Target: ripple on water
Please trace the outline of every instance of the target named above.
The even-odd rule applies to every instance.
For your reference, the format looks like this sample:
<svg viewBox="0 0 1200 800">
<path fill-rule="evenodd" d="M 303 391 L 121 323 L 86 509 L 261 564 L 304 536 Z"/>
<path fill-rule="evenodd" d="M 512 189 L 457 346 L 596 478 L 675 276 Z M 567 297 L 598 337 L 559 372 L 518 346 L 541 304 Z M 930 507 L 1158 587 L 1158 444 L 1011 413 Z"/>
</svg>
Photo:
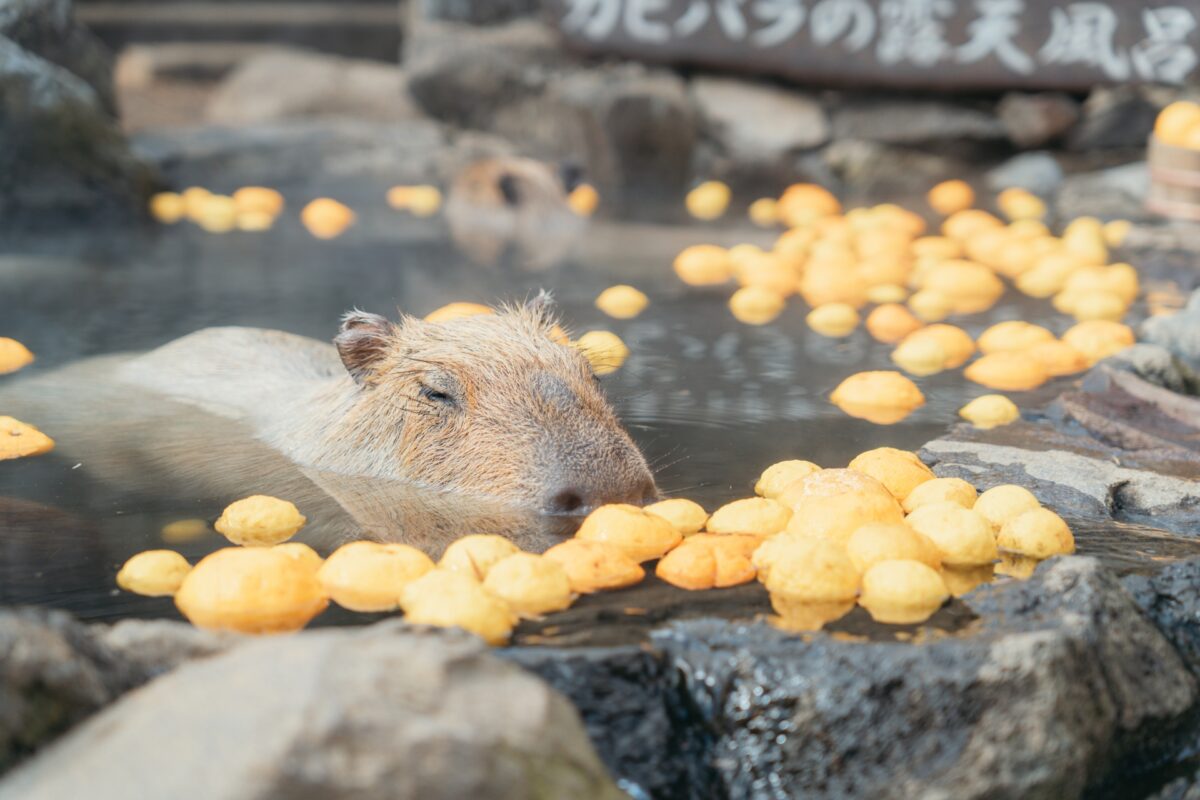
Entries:
<svg viewBox="0 0 1200 800">
<path fill-rule="evenodd" d="M 847 417 L 828 402 L 828 393 L 852 372 L 890 368 L 890 347 L 873 341 L 861 329 L 845 339 L 822 338 L 806 328 L 804 305 L 795 299 L 772 326 L 748 327 L 733 320 L 726 305 L 729 289 L 691 290 L 679 284 L 670 262 L 681 246 L 712 234 L 722 241 L 770 241 L 762 232 L 660 228 L 596 229 L 571 261 L 536 273 L 505 265 L 481 267 L 454 249 L 440 223 L 374 225 L 367 222 L 334 241 L 315 243 L 298 225 L 283 220 L 266 233 L 214 237 L 185 226 L 143 234 L 70 236 L 40 241 L 0 258 L 10 304 L 20 297 L 20 307 L 2 308 L 6 334 L 27 343 L 38 355 L 29 377 L 95 355 L 150 348 L 205 326 L 230 324 L 278 328 L 328 341 L 342 312 L 351 307 L 422 315 L 448 302 L 509 300 L 552 288 L 571 331 L 612 330 L 628 344 L 633 355 L 604 385 L 655 468 L 664 493 L 695 498 L 709 509 L 748 494 L 761 470 L 775 461 L 799 457 L 826 466 L 843 466 L 858 452 L 885 444 L 912 450 L 941 433 L 968 399 L 989 392 L 952 371 L 917 380 L 928 402 L 901 423 L 884 427 Z M 36 603 L 66 608 L 91 618 L 175 615 L 169 599 L 137 597 L 114 591 L 113 577 L 126 556 L 161 544 L 160 531 L 180 518 L 211 522 L 230 500 L 252 491 L 286 498 L 328 520 L 317 528 L 334 540 L 361 529 L 364 514 L 379 528 L 379 502 L 367 502 L 370 492 L 328 489 L 249 440 L 243 464 L 170 469 L 162 452 L 116 436 L 120 429 L 94 397 L 69 392 L 35 397 L 36 422 L 44 417 L 61 450 L 0 470 L 0 496 L 8 531 L 0 542 L 0 603 Z M 553 641 L 627 641 L 669 618 L 714 614 L 748 621 L 771 612 L 765 594 L 757 585 L 690 595 L 652 580 L 634 591 L 582 598 L 575 608 L 554 617 L 553 631 L 526 625 L 517 635 Z M 1079 549 L 1124 569 L 1196 554 L 1193 544 L 1138 525 L 1077 526 Z M 957 321 L 973 336 L 1002 319 L 1028 318 L 1061 333 L 1067 324 L 1044 303 L 1011 294 L 989 312 Z M 634 320 L 611 320 L 592 306 L 596 294 L 613 283 L 628 283 L 649 294 L 651 305 Z M 463 531 L 463 516 L 443 515 L 439 524 L 407 522 L 405 534 L 428 542 Z M 223 424 L 192 429 L 191 448 L 199 451 L 246 437 Z M 213 533 L 171 544 L 192 561 L 225 543 Z M 846 635 L 878 635 L 869 618 L 855 610 L 832 628 Z M 930 622 L 935 631 L 970 622 L 960 604 L 951 604 Z M 1025 409 L 1053 396 L 1067 380 L 1013 397 Z M 552 538 L 569 532 L 523 522 L 535 536 Z M 208 470 L 237 485 L 205 488 Z M 320 624 L 364 619 L 331 611 Z M 27 377 L 24 373 L 0 381 L 0 393 Z"/>
</svg>

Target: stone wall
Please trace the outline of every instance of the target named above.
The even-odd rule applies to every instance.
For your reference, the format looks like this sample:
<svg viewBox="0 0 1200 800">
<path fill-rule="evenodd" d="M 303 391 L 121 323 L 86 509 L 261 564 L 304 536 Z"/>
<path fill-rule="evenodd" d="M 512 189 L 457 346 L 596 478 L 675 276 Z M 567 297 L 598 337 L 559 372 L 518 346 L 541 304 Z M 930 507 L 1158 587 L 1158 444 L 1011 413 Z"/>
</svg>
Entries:
<svg viewBox="0 0 1200 800">
<path fill-rule="evenodd" d="M 702 72 L 689 73 L 612 58 L 589 58 L 571 52 L 532 2 L 504 4 L 505 14 L 466 13 L 458 3 L 427 0 L 410 7 L 404 63 L 413 97 L 424 113 L 449 124 L 501 134 L 536 156 L 579 159 L 624 214 L 662 197 L 677 198 L 699 179 L 721 178 L 748 190 L 783 186 L 795 180 L 816 180 L 853 199 L 923 191 L 936 180 L 980 173 L 1032 150 L 1044 156 L 995 175 L 997 184 L 1030 183 L 1035 190 L 1055 190 L 1064 175 L 1139 159 L 1158 110 L 1184 91 L 1157 87 L 1097 88 L 1085 97 L 1061 92 L 1003 92 L 981 95 L 826 90 Z"/>
<path fill-rule="evenodd" d="M 0 7 L 0 145 L 0 227 L 51 226 L 66 220 L 108 221 L 138 217 L 154 181 L 152 170 L 132 156 L 114 117 L 115 103 L 111 82 L 112 62 L 104 47 L 73 21 L 70 0 L 19 0 Z"/>
<path fill-rule="evenodd" d="M 0 798 L 96 797 L 255 798 L 314 796 L 355 798 L 504 797 L 618 796 L 599 762 L 631 797 L 1079 798 L 1100 792 L 1137 799 L 1133 786 L 1155 787 L 1155 770 L 1186 755 L 1195 730 L 1197 696 L 1196 559 L 1169 565 L 1153 576 L 1119 579 L 1091 558 L 1073 557 L 1046 561 L 1029 581 L 987 584 L 964 599 L 977 618 L 959 632 L 876 640 L 831 633 L 797 637 L 760 622 L 680 621 L 662 626 L 640 647 L 523 647 L 490 653 L 465 634 L 414 629 L 394 620 L 363 628 L 303 632 L 293 637 L 218 637 L 175 623 L 129 622 L 87 629 L 60 614 L 0 612 L 0 696 L 9 712 L 0 721 L 0 754 L 10 763 L 40 748 L 40 753 L 0 781 Z M 47 742 L 90 714 L 97 714 L 52 745 Z M 147 679 L 147 687 L 116 698 Z"/>
</svg>

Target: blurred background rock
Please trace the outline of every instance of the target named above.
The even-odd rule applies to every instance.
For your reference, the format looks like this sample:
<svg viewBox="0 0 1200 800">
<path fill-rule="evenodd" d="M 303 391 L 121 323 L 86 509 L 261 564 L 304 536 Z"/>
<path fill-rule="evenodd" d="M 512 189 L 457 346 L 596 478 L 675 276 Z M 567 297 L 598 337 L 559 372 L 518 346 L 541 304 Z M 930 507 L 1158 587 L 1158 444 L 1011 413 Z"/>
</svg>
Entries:
<svg viewBox="0 0 1200 800">
<path fill-rule="evenodd" d="M 188 176 L 180 166 L 202 146 L 208 171 L 237 168 L 242 182 L 286 179 L 293 173 L 238 156 L 278 137 L 309 174 L 355 172 L 390 180 L 441 180 L 468 156 L 504 151 L 581 164 L 606 199 L 605 213 L 639 217 L 677 214 L 678 198 L 699 179 L 721 178 L 746 197 L 800 180 L 818 180 L 851 201 L 912 195 L 945 178 L 987 173 L 990 185 L 1023 185 L 1057 199 L 1061 215 L 1103 212 L 1137 219 L 1144 214 L 1138 192 L 1145 186 L 1144 147 L 1158 109 L 1195 89 L 1124 83 L 1071 90 L 910 91 L 871 86 L 833 89 L 816 78 L 803 85 L 762 77 L 650 64 L 604 52 L 584 54 L 559 20 L 575 5 L 543 0 L 347 0 L 338 3 L 319 0 L 81 0 L 73 12 L 67 0 L 20 0 L 0 8 L 0 77 L 8 113 L 0 127 L 3 156 L 15 167 L 0 179 L 0 205 L 8 222 L 40 208 L 134 210 L 156 178 L 175 185 Z M 21 131 L 54 129 L 67 119 L 91 132 L 79 137 L 31 136 Z M 370 142 L 405 141 L 390 159 L 384 146 L 350 166 L 347 155 Z M 931 72 L 930 90 L 948 81 Z M 1103 170 L 1137 163 L 1123 174 Z"/>
<path fill-rule="evenodd" d="M 112 59 L 106 47 L 73 19 L 68 0 L 15 0 L 0 5 L 0 130 L 0 218 L 8 225 L 31 224 L 47 211 L 67 218 L 127 216 L 139 207 L 153 184 L 153 170 L 131 154 L 116 120 L 116 101 L 112 80 Z"/>
</svg>

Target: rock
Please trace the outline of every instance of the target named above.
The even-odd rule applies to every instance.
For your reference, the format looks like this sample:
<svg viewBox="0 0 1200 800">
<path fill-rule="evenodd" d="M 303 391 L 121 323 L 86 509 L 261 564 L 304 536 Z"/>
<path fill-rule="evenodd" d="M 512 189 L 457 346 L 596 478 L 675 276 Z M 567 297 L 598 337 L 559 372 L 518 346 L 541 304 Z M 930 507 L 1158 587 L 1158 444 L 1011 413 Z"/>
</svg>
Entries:
<svg viewBox="0 0 1200 800">
<path fill-rule="evenodd" d="M 579 710 L 588 733 L 601 759 L 632 797 L 712 798 L 718 779 L 707 759 L 711 738 L 706 722 L 697 715 L 682 681 L 682 673 L 659 655 L 644 647 L 628 645 L 615 647 L 558 648 L 522 647 L 507 651 L 504 656 L 529 669 L 571 700 Z"/>
<path fill-rule="evenodd" d="M 734 79 L 702 76 L 692 80 L 691 87 L 706 132 L 730 158 L 739 163 L 776 163 L 788 154 L 817 147 L 829 140 L 829 123 L 820 102 L 805 94 L 769 85 Z"/>
<path fill-rule="evenodd" d="M 1068 176 L 1063 182 L 1055 200 L 1055 209 L 1060 218 L 1071 219 L 1081 216 L 1096 216 L 1106 219 L 1117 219 L 1143 220 L 1150 217 L 1144 206 L 1144 199 L 1149 187 L 1149 169 L 1144 161 L 1098 171 Z"/>
<path fill-rule="evenodd" d="M 1071 431 L 1077 423 L 1093 438 L 1125 450 L 1135 458 L 1159 456 L 1187 460 L 1200 455 L 1200 400 L 1190 398 L 1147 381 L 1133 372 L 1119 369 L 1117 364 L 1106 361 L 1086 374 L 1080 385 L 1081 391 L 1063 393 L 1048 409 L 1050 418 L 1061 425 L 1066 418 Z M 1177 474 L 1186 474 L 1185 466 Z"/>
<path fill-rule="evenodd" d="M 539 158 L 569 160 L 583 166 L 589 182 L 595 183 L 606 200 L 605 207 L 626 214 L 677 212 L 679 197 L 690 187 L 694 151 L 698 138 L 698 116 L 685 82 L 674 72 L 627 63 L 583 67 L 563 50 L 553 29 L 536 20 L 519 18 L 506 24 L 484 27 L 441 21 L 415 3 L 410 18 L 411 35 L 404 59 L 411 95 L 426 114 L 453 125 L 494 133 L 517 143 L 522 153 Z"/>
<path fill-rule="evenodd" d="M 1179 360 L 1166 348 L 1156 344 L 1138 343 L 1105 360 L 1105 364 L 1123 369 L 1128 369 L 1144 380 L 1173 392 L 1195 395 L 1200 394 L 1200 375 Z"/>
<path fill-rule="evenodd" d="M 1063 179 L 1064 173 L 1056 158 L 1051 153 L 1044 151 L 1021 153 L 1009 159 L 986 173 L 985 180 L 989 188 L 999 191 L 1008 188 L 1022 188 L 1039 195 L 1050 195 L 1058 189 Z"/>
<path fill-rule="evenodd" d="M 114 80 L 119 87 L 127 89 L 143 89 L 159 81 L 189 81 L 203 84 L 222 80 L 245 61 L 272 52 L 304 52 L 294 48 L 246 42 L 213 42 L 205 41 L 132 44 L 122 49 L 118 57 L 114 71 Z"/>
<path fill-rule="evenodd" d="M 424 19 L 414 16 L 410 39 L 406 47 L 404 67 L 408 75 L 409 92 L 420 107 L 434 118 L 465 127 L 493 130 L 492 121 L 498 110 L 535 95 L 544 88 L 551 69 L 564 59 L 551 29 L 535 21 L 521 20 L 503 26 L 483 28 Z"/>
<path fill-rule="evenodd" d="M 407 92 L 403 73 L 394 65 L 377 62 L 280 49 L 248 59 L 235 69 L 214 92 L 205 112 L 207 122 L 222 125 L 244 125 L 295 118 L 348 116 L 359 120 L 392 121 L 412 118 L 418 113 Z"/>
<path fill-rule="evenodd" d="M 624 215 L 647 215 L 678 214 L 682 208 L 679 200 L 691 185 L 693 155 L 698 139 L 698 118 L 683 80 L 671 72 L 631 64 L 599 69 L 561 71 L 550 79 L 544 90 L 495 111 L 488 129 L 520 145 L 523 151 L 545 159 L 557 159 L 581 164 L 588 181 L 596 185 L 605 200 L 605 207 Z"/>
<path fill-rule="evenodd" d="M 440 125 L 427 120 L 412 120 L 399 123 L 370 122 L 344 119 L 307 119 L 232 128 L 214 126 L 149 133 L 134 137 L 134 146 L 139 155 L 158 166 L 174 186 L 205 185 L 216 191 L 231 191 L 243 185 L 289 186 L 298 194 L 336 196 L 339 191 L 361 193 L 367 185 L 374 193 L 393 184 L 438 181 L 438 160 L 447 153 L 451 145 Z"/>
<path fill-rule="evenodd" d="M 1004 127 L 1010 141 L 1019 148 L 1028 149 L 1044 146 L 1061 137 L 1076 123 L 1080 116 L 1079 103 L 1069 95 L 1055 92 L 1031 94 L 1011 92 L 1003 97 L 997 107 L 996 112 Z"/>
<path fill-rule="evenodd" d="M 111 651 L 114 655 L 139 673 L 148 676 L 157 676 L 191 660 L 220 654 L 240 644 L 251 642 L 253 638 L 229 632 L 212 632 L 197 628 L 189 624 L 165 620 L 126 619 L 111 625 L 94 625 L 91 629 L 93 638 Z"/>
<path fill-rule="evenodd" d="M 1085 391 L 1064 393 L 1040 420 L 1017 422 L 985 432 L 959 424 L 949 434 L 925 444 L 921 455 L 940 477 L 962 477 L 983 490 L 1006 482 L 1024 485 L 1055 511 L 1087 519 L 1141 522 L 1192 537 L 1200 531 L 1200 469 L 1199 402 L 1146 383 L 1134 375 L 1100 367 L 1084 382 Z"/>
<path fill-rule="evenodd" d="M 1200 371 L 1200 288 L 1192 293 L 1185 308 L 1174 314 L 1150 317 L 1142 325 L 1139 333 L 1141 339 L 1164 348 L 1183 363 L 1193 373 Z"/>
<path fill-rule="evenodd" d="M 1200 677 L 1200 559 L 1192 559 L 1167 565 L 1151 575 L 1131 575 L 1124 579 L 1125 588 L 1150 619 L 1170 640 L 1194 674 Z"/>
<path fill-rule="evenodd" d="M 1119 771 L 1118 760 L 1165 727 L 1179 722 L 1196 701 L 1196 683 L 1173 647 L 1143 615 L 1118 582 L 1092 559 L 1075 557 L 1045 562 L 1030 581 L 986 585 L 964 599 L 980 617 L 971 636 L 926 639 L 921 643 L 844 641 L 822 633 L 809 640 L 761 624 L 737 626 L 706 621 L 678 623 L 653 640 L 688 675 L 686 684 L 715 734 L 711 758 L 728 797 L 1073 798 Z"/>
<path fill-rule="evenodd" d="M 891 192 L 903 194 L 924 194 L 930 186 L 944 179 L 964 174 L 965 164 L 953 158 L 912 149 L 889 146 L 873 142 L 848 139 L 836 139 L 821 151 L 821 159 L 825 168 L 845 186 L 849 199 L 854 202 L 876 202 L 879 195 Z"/>
<path fill-rule="evenodd" d="M 1193 266 L 1195 254 L 1200 252 L 1200 226 L 1184 222 L 1168 222 L 1164 225 L 1161 218 L 1153 218 L 1145 224 L 1134 225 L 1122 246 L 1125 249 L 1143 251 L 1145 255 L 1162 259 L 1166 257 L 1182 258 L 1185 262 L 1180 265 L 1179 275 L 1196 280 L 1197 274 Z M 1179 251 L 1174 253 L 1168 251 Z"/>
<path fill-rule="evenodd" d="M 0 97 L 4 97 L 4 114 L 0 118 L 0 225 L 24 228 L 53 225 L 85 216 L 92 223 L 125 220 L 141 215 L 156 178 L 149 169 L 130 154 L 128 144 L 93 87 L 69 71 L 23 49 L 10 40 L 0 36 Z"/>
<path fill-rule="evenodd" d="M 621 797 L 589 745 L 576 712 L 566 700 L 530 674 L 489 654 L 483 644 L 469 635 L 409 628 L 387 621 L 369 628 L 313 631 L 296 636 L 265 638 L 177 669 L 117 703 L 14 772 L 0 788 L 0 798 L 128 797 L 135 774 L 139 796 L 181 799 L 340 797 L 371 798 L 436 798 Z M 147 768 L 146 748 L 153 748 L 154 762 L 170 768 Z"/>
<path fill-rule="evenodd" d="M 870 97 L 849 96 L 842 102 L 836 104 L 832 113 L 832 131 L 834 140 L 849 139 L 889 144 L 918 145 L 946 142 L 1002 140 L 1006 135 L 1004 126 L 992 113 L 963 104 L 914 98 Z"/>
<path fill-rule="evenodd" d="M 1145 800 L 1200 800 L 1200 771 L 1188 777 L 1181 777 L 1173 780 L 1156 792 L 1146 797 Z"/>
<path fill-rule="evenodd" d="M 1157 115 L 1163 104 L 1145 88 L 1132 86 L 1100 87 L 1093 90 L 1083 105 L 1081 120 L 1068 138 L 1068 147 L 1073 150 L 1084 151 L 1111 148 L 1132 148 L 1143 149 L 1153 128 Z"/>
<path fill-rule="evenodd" d="M 147 676 L 137 667 L 125 662 L 108 647 L 94 638 L 87 627 L 63 612 L 40 609 L 0 609 L 0 774 L 55 737 L 144 681 Z"/>
<path fill-rule="evenodd" d="M 590 133 L 586 159 L 587 174 L 612 196 L 623 213 L 659 212 L 664 204 L 673 209 L 690 186 L 692 155 L 697 139 L 697 117 L 683 81 L 672 72 L 631 68 L 597 73 L 578 73 L 556 86 L 555 95 L 584 116 L 586 129 Z"/>
<path fill-rule="evenodd" d="M 1169 564 L 1149 575 L 1130 575 L 1123 580 L 1124 586 L 1146 615 L 1168 638 L 1195 675 L 1200 676 L 1200 558 Z M 1200 772 L 1187 777 L 1182 777 L 1171 781 L 1146 800 L 1200 800 Z"/>
<path fill-rule="evenodd" d="M 71 0 L 8 0 L 0 6 L 0 37 L 7 38 L 21 48 L 64 69 L 87 83 L 95 93 L 103 110 L 112 116 L 116 116 L 116 103 L 112 80 L 113 64 L 111 55 L 103 44 L 85 28 L 75 21 Z"/>
</svg>

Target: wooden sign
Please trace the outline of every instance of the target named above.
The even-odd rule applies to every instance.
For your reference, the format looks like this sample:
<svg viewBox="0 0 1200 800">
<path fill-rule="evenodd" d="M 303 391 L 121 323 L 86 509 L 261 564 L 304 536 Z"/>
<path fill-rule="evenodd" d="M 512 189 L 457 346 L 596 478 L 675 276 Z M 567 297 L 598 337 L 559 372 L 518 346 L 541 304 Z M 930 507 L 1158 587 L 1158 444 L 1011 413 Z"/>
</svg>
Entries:
<svg viewBox="0 0 1200 800">
<path fill-rule="evenodd" d="M 1140 2 L 1133 0 L 1062 2 L 1055 0 L 550 0 L 551 15 L 569 44 L 587 53 L 620 55 L 649 62 L 712 67 L 779 76 L 809 83 L 967 89 L 1087 89 L 1098 84 L 1151 83 L 1180 84 L 1200 79 L 1200 2 Z"/>
</svg>

